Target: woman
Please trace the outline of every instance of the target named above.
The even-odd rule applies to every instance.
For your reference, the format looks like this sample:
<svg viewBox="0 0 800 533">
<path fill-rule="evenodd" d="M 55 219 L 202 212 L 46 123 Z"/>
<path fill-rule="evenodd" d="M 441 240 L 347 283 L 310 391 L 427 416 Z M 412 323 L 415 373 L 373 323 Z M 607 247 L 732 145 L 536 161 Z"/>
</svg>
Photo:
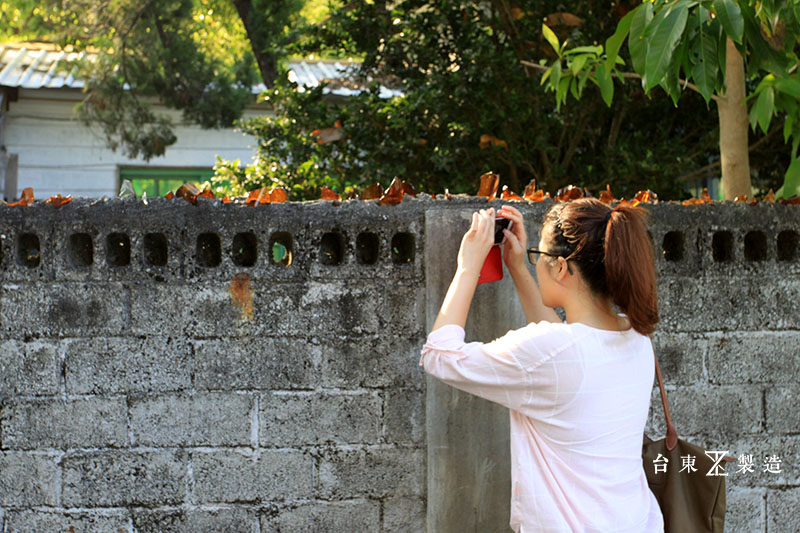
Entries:
<svg viewBox="0 0 800 533">
<path fill-rule="evenodd" d="M 511 231 L 505 229 L 504 260 L 513 279 L 528 325 L 489 343 L 464 342 L 464 326 L 482 265 L 494 241 L 495 214 L 493 208 L 474 213 L 470 229 L 464 234 L 458 257 L 458 268 L 419 360 L 428 373 L 455 387 L 510 408 L 512 480 L 511 527 L 516 533 L 545 532 L 663 532 L 663 518 L 657 502 L 648 486 L 642 462 L 643 435 L 654 381 L 654 353 L 649 335 L 659 320 L 653 251 L 646 227 L 646 209 L 625 204 L 613 208 L 591 197 L 553 205 L 546 214 L 537 248 L 528 249 L 522 214 L 512 206 L 502 206 L 497 215 L 514 221 Z M 526 254 L 535 265 L 538 287 L 524 263 Z M 563 323 L 553 309 L 563 307 L 567 318 Z M 622 313 L 615 313 L 612 301 Z"/>
</svg>

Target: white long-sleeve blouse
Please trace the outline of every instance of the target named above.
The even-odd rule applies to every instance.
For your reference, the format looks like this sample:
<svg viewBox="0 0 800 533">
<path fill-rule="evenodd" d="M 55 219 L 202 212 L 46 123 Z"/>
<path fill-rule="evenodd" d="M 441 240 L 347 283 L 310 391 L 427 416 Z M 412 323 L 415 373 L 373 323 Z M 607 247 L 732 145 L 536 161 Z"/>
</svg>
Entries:
<svg viewBox="0 0 800 533">
<path fill-rule="evenodd" d="M 657 502 L 648 486 L 642 462 L 642 441 L 654 380 L 654 354 L 650 338 L 630 329 L 623 331 L 602 330 L 580 323 L 558 323 L 541 321 L 510 332 L 490 343 L 466 342 L 464 329 L 456 325 L 446 325 L 430 333 L 422 350 L 420 363 L 429 374 L 457 388 L 510 408 L 512 483 L 510 526 L 517 533 L 544 532 L 664 532 L 663 518 Z"/>
</svg>

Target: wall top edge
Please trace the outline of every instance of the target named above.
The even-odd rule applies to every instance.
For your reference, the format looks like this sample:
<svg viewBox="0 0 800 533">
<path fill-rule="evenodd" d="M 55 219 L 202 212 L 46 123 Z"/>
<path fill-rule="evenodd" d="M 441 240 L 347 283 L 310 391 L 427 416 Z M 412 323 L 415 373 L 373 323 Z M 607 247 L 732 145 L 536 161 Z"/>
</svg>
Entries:
<svg viewBox="0 0 800 533">
<path fill-rule="evenodd" d="M 541 202 L 487 200 L 482 197 L 454 195 L 447 199 L 440 195 L 435 198 L 423 193 L 414 197 L 406 196 L 399 205 L 378 205 L 377 200 L 344 200 L 337 202 L 327 200 L 299 201 L 251 206 L 238 202 L 224 203 L 219 199 L 198 198 L 195 205 L 181 198 L 147 198 L 147 205 L 138 198 L 78 197 L 57 209 L 41 200 L 37 200 L 26 206 L 14 206 L 0 205 L 0 223 L 18 221 L 88 219 L 99 217 L 106 219 L 152 218 L 167 217 L 192 218 L 198 216 L 226 219 L 271 218 L 278 216 L 303 217 L 306 222 L 313 222 L 314 218 L 335 219 L 342 223 L 356 222 L 359 217 L 378 218 L 386 221 L 422 217 L 430 211 L 474 210 L 511 204 L 533 217 L 534 223 L 540 223 L 542 215 L 555 203 L 551 198 Z M 744 202 L 717 202 L 684 206 L 678 201 L 661 201 L 639 204 L 650 213 L 652 225 L 677 225 L 683 228 L 751 225 L 761 227 L 773 227 L 777 225 L 800 227 L 800 206 L 766 202 L 750 205 Z"/>
</svg>

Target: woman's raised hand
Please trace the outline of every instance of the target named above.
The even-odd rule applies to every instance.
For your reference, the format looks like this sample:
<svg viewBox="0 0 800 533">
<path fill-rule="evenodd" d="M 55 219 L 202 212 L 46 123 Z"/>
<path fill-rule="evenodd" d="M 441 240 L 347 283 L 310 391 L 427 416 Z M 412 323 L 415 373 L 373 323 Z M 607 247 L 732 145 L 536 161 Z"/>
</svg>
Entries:
<svg viewBox="0 0 800 533">
<path fill-rule="evenodd" d="M 527 240 L 522 213 L 514 207 L 505 204 L 498 212 L 498 216 L 511 220 L 513 223 L 511 230 L 504 230 L 506 238 L 503 247 L 503 255 L 504 261 L 509 271 L 521 268 L 526 268 L 524 263 L 527 247 Z"/>
<path fill-rule="evenodd" d="M 460 269 L 479 274 L 482 268 L 484 262 L 494 242 L 495 213 L 493 208 L 473 213 L 472 223 L 470 228 L 463 236 L 458 256 L 458 267 Z"/>
</svg>

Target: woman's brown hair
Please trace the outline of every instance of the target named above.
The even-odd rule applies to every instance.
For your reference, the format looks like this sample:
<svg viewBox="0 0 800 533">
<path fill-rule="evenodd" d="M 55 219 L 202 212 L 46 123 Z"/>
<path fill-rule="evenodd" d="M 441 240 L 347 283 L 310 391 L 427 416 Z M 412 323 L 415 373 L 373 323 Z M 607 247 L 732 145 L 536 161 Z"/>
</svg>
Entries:
<svg viewBox="0 0 800 533">
<path fill-rule="evenodd" d="M 644 207 L 619 204 L 613 208 L 595 198 L 590 197 L 556 204 L 549 209 L 545 215 L 544 224 L 552 224 L 553 250 L 577 265 L 589 287 L 594 293 L 611 298 L 620 311 L 626 314 L 633 329 L 647 336 L 655 330 L 655 324 L 659 321 L 654 253 L 652 243 L 647 228 L 649 213 Z"/>
</svg>

